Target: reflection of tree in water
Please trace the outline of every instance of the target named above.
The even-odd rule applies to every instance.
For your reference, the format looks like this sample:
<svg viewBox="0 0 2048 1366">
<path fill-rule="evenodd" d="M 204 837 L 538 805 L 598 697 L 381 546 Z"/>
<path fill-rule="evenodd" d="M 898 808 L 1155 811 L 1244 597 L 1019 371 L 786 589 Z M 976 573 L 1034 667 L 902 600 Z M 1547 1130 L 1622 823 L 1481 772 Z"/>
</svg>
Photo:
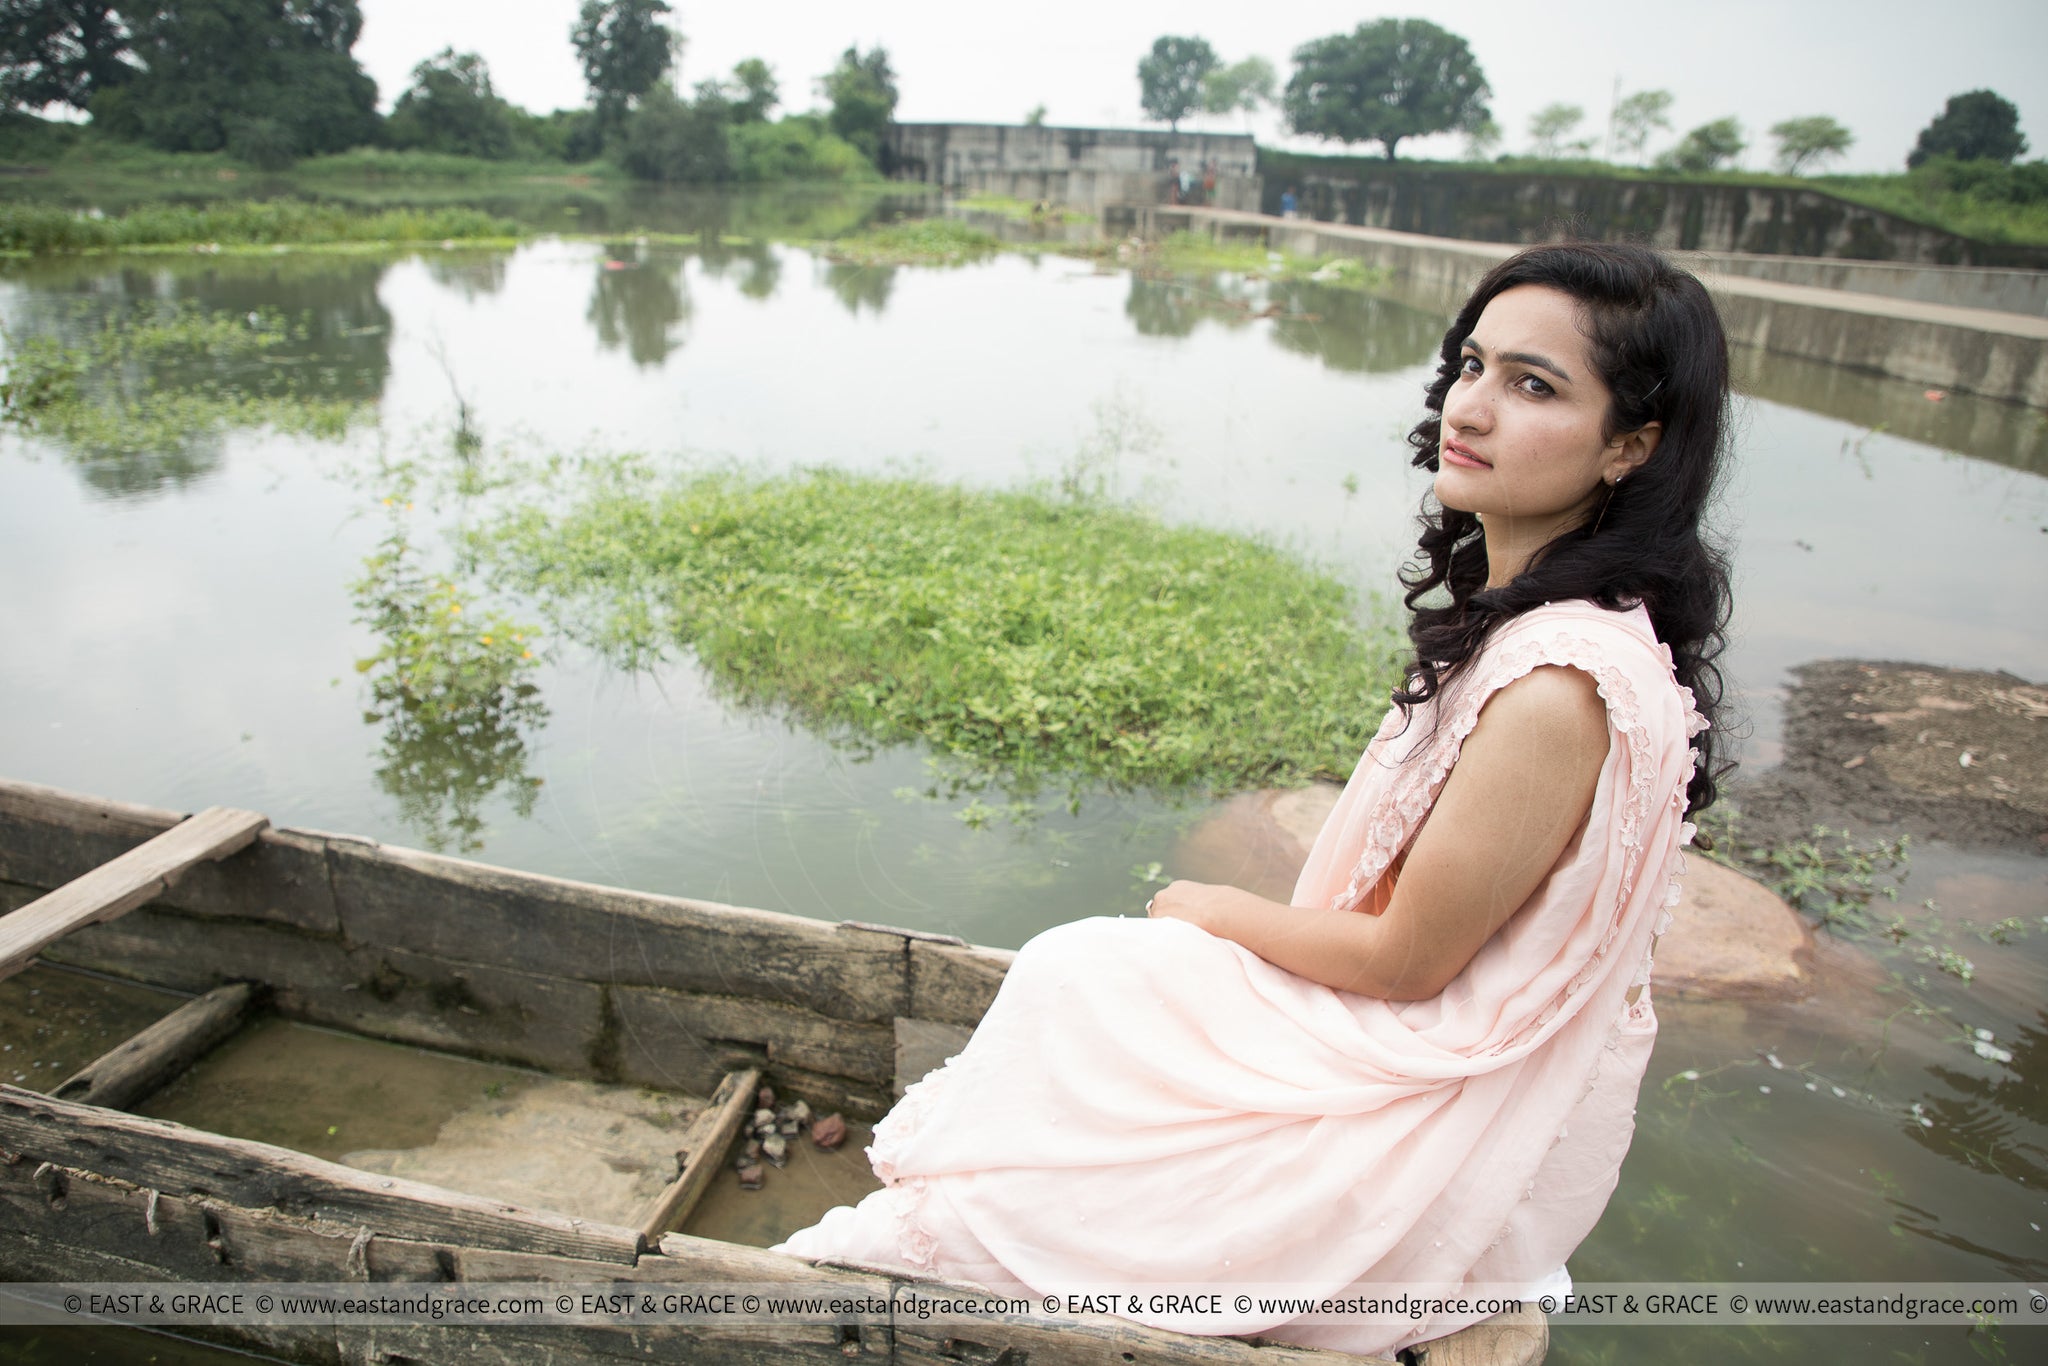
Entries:
<svg viewBox="0 0 2048 1366">
<path fill-rule="evenodd" d="M 864 306 L 879 315 L 884 311 L 892 291 L 897 267 L 876 266 L 834 262 L 826 265 L 825 281 L 850 314 L 858 316 Z"/>
<path fill-rule="evenodd" d="M 725 280 L 739 267 L 745 267 L 737 281 L 737 289 L 745 297 L 759 301 L 770 298 L 779 284 L 782 262 L 774 248 L 764 241 L 752 240 L 737 244 L 708 238 L 697 253 L 705 274 L 715 279 Z"/>
<path fill-rule="evenodd" d="M 1218 296 L 1214 281 L 1185 276 L 1148 276 L 1133 271 L 1125 307 L 1126 313 L 1142 336 L 1188 337 L 1204 321 L 1218 318 L 1214 305 Z"/>
<path fill-rule="evenodd" d="M 1270 320 L 1274 342 L 1287 350 L 1321 359 L 1330 368 L 1350 372 L 1387 372 L 1417 365 L 1433 355 L 1441 339 L 1442 320 L 1414 308 L 1355 290 L 1302 280 L 1256 281 L 1223 275 L 1150 276 L 1132 272 L 1125 312 L 1141 335 L 1186 337 L 1207 321 L 1233 328 Z"/>
<path fill-rule="evenodd" d="M 1273 340 L 1286 350 L 1317 357 L 1332 369 L 1349 372 L 1382 373 L 1408 368 L 1431 359 L 1441 342 L 1445 321 L 1406 305 L 1350 289 L 1336 288 L 1307 281 L 1289 281 L 1272 283 L 1268 296 L 1284 310 L 1274 321 Z"/>
<path fill-rule="evenodd" d="M 372 627 L 382 640 L 377 653 L 356 663 L 368 677 L 371 697 L 364 722 L 383 726 L 376 780 L 397 801 L 404 819 L 432 849 L 472 852 L 484 846 L 483 804 L 501 789 L 520 818 L 530 815 L 542 781 L 528 773 L 528 734 L 546 722 L 549 712 L 529 676 L 533 668 L 532 630 L 498 617 L 468 611 L 455 584 L 425 574 L 399 520 L 366 564 L 364 576 L 352 585 L 358 620 Z"/>
<path fill-rule="evenodd" d="M 219 468 L 227 429 L 295 418 L 380 399 L 388 376 L 390 319 L 377 294 L 388 261 L 299 255 L 270 259 L 223 258 L 203 261 L 169 258 L 142 266 L 79 260 L 25 263 L 6 272 L 22 287 L 6 321 L 15 361 L 40 346 L 55 364 L 80 366 L 74 404 L 34 426 L 62 446 L 89 486 L 114 498 L 144 496 L 200 480 Z M 228 324 L 246 327 L 262 345 L 241 345 L 228 333 Z M 112 334 L 135 331 L 137 345 L 118 344 Z"/>
<path fill-rule="evenodd" d="M 469 252 L 451 251 L 423 254 L 422 259 L 430 277 L 440 284 L 460 294 L 466 302 L 498 294 L 506 282 L 510 252 L 503 250 Z"/>
<path fill-rule="evenodd" d="M 594 325 L 601 347 L 611 351 L 624 346 L 635 365 L 660 365 L 680 343 L 673 331 L 690 317 L 692 310 L 683 273 L 685 257 L 673 254 L 653 255 L 632 243 L 610 243 L 599 265 L 586 318 Z"/>
</svg>

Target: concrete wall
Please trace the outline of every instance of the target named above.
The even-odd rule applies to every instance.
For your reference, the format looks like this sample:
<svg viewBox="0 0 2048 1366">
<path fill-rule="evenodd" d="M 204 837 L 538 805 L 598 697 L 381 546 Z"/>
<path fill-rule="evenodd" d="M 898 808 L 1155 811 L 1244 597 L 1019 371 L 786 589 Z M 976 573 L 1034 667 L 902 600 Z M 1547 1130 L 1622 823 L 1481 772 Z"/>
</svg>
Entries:
<svg viewBox="0 0 2048 1366">
<path fill-rule="evenodd" d="M 1837 291 L 1733 275 L 1708 275 L 1730 342 L 1926 385 L 2048 408 L 2048 319 Z M 1378 229 L 1196 208 L 1143 206 L 1105 212 L 1104 228 L 1151 237 L 1187 229 L 1264 242 L 1275 248 L 1309 256 L 1349 255 L 1386 268 L 1395 276 L 1396 293 L 1419 306 L 1450 310 L 1491 265 L 1518 249 L 1514 245 L 1436 238 Z"/>
<path fill-rule="evenodd" d="M 1181 169 L 1199 176 L 1206 163 L 1214 162 L 1218 175 L 1215 205 L 1221 207 L 1256 211 L 1260 197 L 1256 147 L 1250 135 L 1016 125 L 911 123 L 892 127 L 887 161 L 895 178 L 921 181 L 959 191 L 988 193 L 1094 209 L 1113 203 L 1167 203 L 1169 165 L 1177 160 Z"/>
<path fill-rule="evenodd" d="M 1702 253 L 1699 261 L 1705 270 L 1801 285 L 1967 307 L 2048 316 L 2048 271 L 1839 261 L 1799 257 Z"/>
<path fill-rule="evenodd" d="M 1264 210 L 1277 213 L 1279 196 L 1291 185 L 1297 188 L 1304 213 L 1315 219 L 1458 239 L 1527 243 L 1570 237 L 1636 241 L 1678 250 L 2029 269 L 2048 269 L 2048 248 L 1973 241 L 1801 186 L 1710 184 L 1563 174 L 1506 173 L 1355 158 L 1325 158 L 1262 150 L 1258 169 L 1265 183 Z"/>
</svg>

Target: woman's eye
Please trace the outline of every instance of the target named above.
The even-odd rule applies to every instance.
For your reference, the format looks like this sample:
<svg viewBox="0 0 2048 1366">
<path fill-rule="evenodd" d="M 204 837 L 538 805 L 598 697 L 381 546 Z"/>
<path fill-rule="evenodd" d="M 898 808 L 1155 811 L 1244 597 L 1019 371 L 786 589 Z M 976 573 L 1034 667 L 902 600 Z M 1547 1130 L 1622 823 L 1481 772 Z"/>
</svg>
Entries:
<svg viewBox="0 0 2048 1366">
<path fill-rule="evenodd" d="M 1460 377 L 1475 377 L 1481 372 L 1481 365 L 1478 357 L 1469 355 L 1463 357 L 1460 363 L 1459 372 Z"/>
<path fill-rule="evenodd" d="M 1539 396 L 1549 396 L 1555 392 L 1548 384 L 1538 377 L 1533 375 L 1526 375 L 1522 377 L 1522 381 L 1529 392 Z"/>
</svg>

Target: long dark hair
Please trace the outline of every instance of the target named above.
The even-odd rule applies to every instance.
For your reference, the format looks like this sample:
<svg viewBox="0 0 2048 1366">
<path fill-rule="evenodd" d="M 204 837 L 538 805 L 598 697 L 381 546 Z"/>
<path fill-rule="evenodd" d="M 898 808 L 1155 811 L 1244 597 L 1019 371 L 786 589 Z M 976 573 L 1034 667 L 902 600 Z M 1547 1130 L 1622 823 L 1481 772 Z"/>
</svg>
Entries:
<svg viewBox="0 0 2048 1366">
<path fill-rule="evenodd" d="M 1594 362 L 1612 395 L 1605 428 L 1608 438 L 1659 421 L 1662 433 L 1652 458 L 1608 490 L 1598 516 L 1558 532 L 1511 583 L 1491 590 L 1480 518 L 1424 498 L 1417 564 L 1401 572 L 1415 657 L 1408 670 L 1414 685 L 1391 694 L 1404 711 L 1437 695 L 1498 627 L 1539 604 L 1583 598 L 1617 611 L 1639 600 L 1646 606 L 1657 636 L 1672 652 L 1678 682 L 1691 689 L 1699 711 L 1716 724 L 1724 687 L 1715 660 L 1724 648 L 1731 594 L 1726 556 L 1703 532 L 1702 518 L 1718 483 L 1728 422 L 1728 357 L 1725 336 L 1714 306 L 1698 280 L 1647 248 L 1620 244 L 1568 243 L 1535 247 L 1503 261 L 1481 280 L 1443 337 L 1438 371 L 1425 396 L 1429 415 L 1408 434 L 1415 467 L 1438 470 L 1443 404 L 1462 367 L 1461 349 L 1489 301 L 1516 285 L 1542 285 L 1562 291 L 1580 304 Z M 1688 809 L 1697 814 L 1712 804 L 1730 763 L 1716 770 L 1717 724 L 1693 740 L 1701 755 L 1687 789 Z M 1451 594 L 1449 607 L 1418 606 L 1419 598 L 1441 585 Z"/>
</svg>

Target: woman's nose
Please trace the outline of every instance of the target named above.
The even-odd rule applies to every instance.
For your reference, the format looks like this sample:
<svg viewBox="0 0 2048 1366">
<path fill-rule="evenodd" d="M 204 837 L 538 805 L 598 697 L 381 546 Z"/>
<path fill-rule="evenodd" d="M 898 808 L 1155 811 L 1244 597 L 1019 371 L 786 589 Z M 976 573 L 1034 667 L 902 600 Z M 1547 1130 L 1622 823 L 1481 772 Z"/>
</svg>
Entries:
<svg viewBox="0 0 2048 1366">
<path fill-rule="evenodd" d="M 1481 382 L 1455 383 L 1446 396 L 1443 413 L 1445 422 L 1454 430 L 1485 430 L 1490 423 L 1492 403 Z"/>
</svg>

